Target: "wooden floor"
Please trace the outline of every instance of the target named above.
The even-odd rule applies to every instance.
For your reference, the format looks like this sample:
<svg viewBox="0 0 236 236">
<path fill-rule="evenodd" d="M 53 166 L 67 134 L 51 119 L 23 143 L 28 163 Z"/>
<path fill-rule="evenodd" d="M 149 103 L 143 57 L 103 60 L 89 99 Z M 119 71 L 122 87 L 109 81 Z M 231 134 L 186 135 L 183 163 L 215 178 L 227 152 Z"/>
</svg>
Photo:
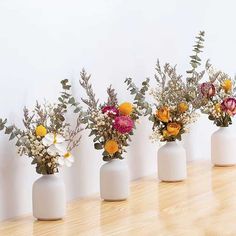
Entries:
<svg viewBox="0 0 236 236">
<path fill-rule="evenodd" d="M 146 178 L 136 181 L 131 184 L 131 193 L 130 197 L 127 201 L 119 202 L 106 202 L 102 201 L 97 197 L 76 201 L 68 205 L 68 213 L 66 217 L 63 221 L 51 222 L 39 222 L 34 220 L 31 216 L 7 221 L 0 223 L 0 236 L 28 236 L 32 235 L 39 236 L 43 236 L 47 235 L 54 236 L 80 236 L 121 235 L 150 236 L 168 235 L 193 236 L 210 235 L 215 236 L 236 235 L 236 167 L 218 167 L 212 168 L 209 162 L 197 162 L 189 165 L 188 170 L 188 178 L 185 182 L 173 183 L 167 183 L 159 182 L 155 176 Z"/>
</svg>

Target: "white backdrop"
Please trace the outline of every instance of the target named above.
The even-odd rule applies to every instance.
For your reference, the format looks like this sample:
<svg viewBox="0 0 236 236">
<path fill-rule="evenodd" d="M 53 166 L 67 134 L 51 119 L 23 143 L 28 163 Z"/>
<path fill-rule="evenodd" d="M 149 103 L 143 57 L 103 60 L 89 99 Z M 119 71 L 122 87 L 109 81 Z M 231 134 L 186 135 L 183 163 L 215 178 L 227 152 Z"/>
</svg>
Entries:
<svg viewBox="0 0 236 236">
<path fill-rule="evenodd" d="M 22 109 L 24 105 L 31 106 L 37 98 L 41 101 L 45 97 L 52 102 L 57 96 L 60 88 L 59 80 L 66 78 L 71 79 L 74 86 L 74 92 L 78 99 L 82 93 L 78 80 L 80 70 L 84 67 L 91 73 L 98 98 L 104 99 L 106 87 L 111 83 L 117 88 L 121 102 L 129 99 L 123 80 L 128 76 L 134 77 L 136 82 L 140 83 L 145 77 L 153 76 L 156 59 L 160 58 L 162 62 L 169 62 L 179 65 L 179 71 L 183 74 L 188 67 L 188 60 L 195 35 L 200 30 L 206 30 L 206 45 L 204 58 L 211 58 L 214 65 L 234 76 L 235 71 L 236 33 L 234 27 L 236 3 L 232 0 L 225 1 L 201 0 L 196 1 L 184 0 L 115 0 L 111 1 L 107 0 L 43 0 L 39 1 L 25 0 L 0 0 L 0 75 L 1 87 L 0 102 L 1 106 L 0 117 L 9 117 L 9 121 L 21 125 Z M 0 139 L 0 220 L 26 213 L 31 212 L 31 187 L 34 180 L 38 177 L 27 158 L 17 156 L 13 143 L 9 143 L 7 137 L 1 134 Z M 76 160 L 75 165 L 71 168 L 63 171 L 69 200 L 78 197 L 83 197 L 98 192 L 99 176 L 99 168 L 102 163 L 100 153 L 93 149 L 92 140 L 87 137 L 88 132 L 83 132 L 84 136 L 81 144 L 75 152 Z M 132 179 L 151 174 L 156 171 L 156 159 L 157 145 L 150 142 L 148 138 L 150 134 L 150 124 L 144 118 L 137 130 L 127 157 L 130 167 Z M 210 149 L 210 134 L 216 129 L 203 116 L 192 128 L 191 134 L 187 136 L 185 144 L 189 159 L 209 159 Z"/>
</svg>

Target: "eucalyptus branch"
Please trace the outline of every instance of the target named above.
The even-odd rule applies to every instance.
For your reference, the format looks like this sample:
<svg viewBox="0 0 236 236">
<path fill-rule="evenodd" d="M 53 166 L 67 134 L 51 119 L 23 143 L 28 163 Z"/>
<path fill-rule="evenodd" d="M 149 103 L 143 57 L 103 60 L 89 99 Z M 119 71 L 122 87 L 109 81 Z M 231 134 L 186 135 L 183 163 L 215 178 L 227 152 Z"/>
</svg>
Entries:
<svg viewBox="0 0 236 236">
<path fill-rule="evenodd" d="M 21 130 L 14 125 L 7 126 L 6 123 L 7 123 L 7 119 L 4 120 L 4 122 L 1 118 L 0 121 L 0 130 L 5 130 L 5 134 L 10 135 L 9 140 L 12 140 L 16 138 L 17 139 L 16 146 L 21 146 L 22 142 L 22 138 L 23 138 L 25 133 L 23 132 L 25 131 Z"/>
<path fill-rule="evenodd" d="M 61 81 L 62 87 L 64 91 L 62 92 L 60 97 L 58 99 L 61 104 L 59 104 L 59 108 L 61 108 L 62 114 L 67 111 L 68 107 L 74 107 L 74 113 L 78 113 L 78 115 L 75 128 L 74 129 L 70 129 L 69 127 L 70 125 L 65 124 L 64 121 L 64 119 L 62 119 L 63 124 L 64 123 L 64 127 L 67 126 L 68 126 L 68 142 L 67 147 L 69 152 L 70 151 L 76 147 L 79 143 L 81 139 L 81 136 L 78 137 L 78 134 L 83 130 L 81 127 L 82 122 L 83 124 L 83 120 L 84 118 L 82 108 L 79 103 L 75 101 L 75 99 L 72 95 L 71 90 L 71 86 L 68 81 L 67 79 Z"/>
<path fill-rule="evenodd" d="M 204 31 L 200 31 L 198 35 L 195 37 L 196 39 L 195 45 L 193 45 L 193 49 L 194 55 L 190 56 L 190 63 L 191 69 L 187 71 L 186 70 L 187 76 L 187 81 L 186 85 L 188 93 L 188 101 L 190 101 L 195 109 L 199 109 L 201 107 L 201 103 L 199 101 L 202 99 L 199 99 L 199 93 L 198 89 L 199 85 L 199 81 L 203 78 L 205 72 L 204 70 L 199 72 L 196 71 L 197 69 L 201 64 L 201 62 L 200 53 L 204 51 L 201 50 L 204 48 L 203 42 L 204 44 L 204 39 L 205 33 Z"/>
<path fill-rule="evenodd" d="M 213 83 L 216 81 L 222 82 L 228 79 L 232 80 L 229 75 L 219 70 L 215 70 L 211 63 L 210 64 L 210 60 L 207 60 L 205 67 L 206 70 L 208 74 L 210 82 Z"/>
<path fill-rule="evenodd" d="M 34 114 L 30 116 L 29 114 L 29 110 L 25 107 L 24 106 L 23 112 L 24 114 L 23 123 L 26 128 L 30 129 L 30 125 L 32 120 L 34 116 Z"/>
<path fill-rule="evenodd" d="M 66 80 L 62 80 L 61 83 L 63 91 L 62 90 L 61 94 L 58 99 L 60 103 L 59 102 L 58 107 L 61 113 L 63 114 L 67 112 L 68 106 L 74 107 L 75 108 L 74 112 L 76 113 L 81 109 L 77 108 L 79 107 L 79 103 L 75 101 L 75 99 L 72 95 L 71 90 L 71 86 L 68 80 L 69 79 L 64 79 Z"/>
<path fill-rule="evenodd" d="M 69 125 L 64 122 L 65 120 L 65 114 L 67 111 L 69 107 L 74 107 L 74 112 L 77 113 L 81 112 L 81 108 L 79 103 L 75 101 L 75 99 L 72 95 L 71 90 L 71 86 L 68 80 L 69 79 L 66 79 L 61 81 L 62 88 L 63 90 L 58 98 L 59 104 L 58 102 L 57 107 L 53 108 L 54 112 L 57 116 L 57 119 L 54 120 L 53 116 L 51 121 L 55 124 L 55 130 L 59 130 L 60 129 L 64 126 L 64 127 Z"/>
<path fill-rule="evenodd" d="M 160 61 L 158 59 L 156 65 L 155 69 L 157 73 L 156 72 L 154 76 L 155 78 L 156 82 L 157 80 L 158 87 L 159 85 L 162 89 L 163 90 L 165 86 L 166 81 L 166 77 L 165 73 L 163 73 L 160 65 Z"/>
<path fill-rule="evenodd" d="M 191 69 L 187 71 L 186 71 L 188 75 L 187 79 L 187 83 L 195 83 L 195 81 L 197 74 L 196 70 L 201 64 L 201 58 L 199 56 L 200 53 L 204 51 L 201 50 L 204 48 L 203 42 L 205 41 L 204 39 L 205 33 L 204 31 L 200 31 L 198 35 L 194 38 L 196 38 L 195 46 L 194 44 L 193 49 L 194 55 L 190 56 L 190 61 Z"/>
<path fill-rule="evenodd" d="M 107 103 L 108 105 L 113 106 L 114 106 L 118 103 L 117 94 L 115 91 L 116 90 L 112 88 L 112 85 L 110 85 L 107 89 L 108 98 Z"/>
<path fill-rule="evenodd" d="M 169 63 L 166 63 L 164 66 L 164 73 L 172 80 L 177 80 L 175 81 L 179 80 L 180 81 L 182 77 L 182 75 L 178 75 L 176 71 L 176 66 L 172 67 Z"/>
<path fill-rule="evenodd" d="M 82 137 L 77 135 L 85 128 L 81 128 L 81 124 L 83 123 L 87 123 L 86 113 L 85 115 L 83 111 L 82 112 L 82 107 L 78 107 L 79 110 L 78 115 L 76 122 L 76 126 L 75 126 L 74 130 L 68 130 L 69 135 L 68 144 L 68 150 L 70 151 L 76 147 L 80 142 L 81 138 Z"/>
<path fill-rule="evenodd" d="M 145 116 L 153 114 L 152 113 L 152 109 L 150 104 L 146 101 L 145 97 L 147 92 L 149 88 L 149 83 L 150 79 L 148 77 L 144 82 L 143 80 L 141 88 L 138 88 L 133 81 L 132 78 L 127 78 L 125 81 L 128 87 L 126 88 L 130 91 L 131 95 L 134 95 L 134 104 L 136 104 L 140 112 L 144 111 L 144 114 Z"/>
<path fill-rule="evenodd" d="M 76 147 L 77 147 L 80 142 L 81 138 L 81 135 L 78 134 L 83 130 L 81 127 L 81 123 L 79 118 L 77 118 L 77 120 L 76 127 L 72 130 L 68 129 L 68 136 L 69 136 L 67 141 L 68 141 L 67 147 L 68 151 L 70 151 L 74 149 Z"/>
<path fill-rule="evenodd" d="M 80 83 L 83 88 L 84 88 L 87 95 L 88 99 L 83 99 L 82 97 L 82 101 L 87 105 L 89 110 L 97 110 L 98 102 L 98 100 L 96 100 L 94 91 L 93 90 L 91 82 L 90 84 L 90 79 L 91 75 L 87 75 L 86 70 L 85 72 L 84 68 L 80 74 L 81 78 Z"/>
</svg>

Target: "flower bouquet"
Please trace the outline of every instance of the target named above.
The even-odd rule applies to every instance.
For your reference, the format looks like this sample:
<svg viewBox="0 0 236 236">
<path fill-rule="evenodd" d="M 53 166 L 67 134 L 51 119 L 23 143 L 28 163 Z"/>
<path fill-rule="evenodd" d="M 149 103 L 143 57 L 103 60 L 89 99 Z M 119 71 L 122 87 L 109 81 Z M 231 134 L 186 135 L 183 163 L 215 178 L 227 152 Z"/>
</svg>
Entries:
<svg viewBox="0 0 236 236">
<path fill-rule="evenodd" d="M 16 145 L 18 149 L 18 152 L 21 156 L 26 155 L 32 159 L 32 164 L 36 164 L 36 173 L 44 175 L 49 175 L 57 173 L 60 167 L 64 165 L 70 167 L 74 161 L 74 157 L 72 156 L 71 152 L 79 143 L 81 137 L 78 135 L 81 131 L 80 120 L 78 119 L 75 129 L 71 130 L 70 128 L 70 124 L 66 122 L 65 116 L 69 105 L 79 107 L 69 92 L 70 90 L 70 85 L 68 84 L 68 80 L 62 80 L 62 85 L 64 90 L 58 99 L 58 103 L 54 104 L 50 104 L 46 102 L 42 105 L 40 105 L 37 100 L 35 107 L 30 114 L 29 108 L 24 107 L 24 117 L 23 119 L 24 129 L 19 129 L 14 125 L 5 127 L 5 134 L 10 134 L 10 140 L 15 139 L 17 140 Z"/>
<path fill-rule="evenodd" d="M 188 99 L 188 91 L 186 85 L 183 81 L 181 76 L 176 74 L 176 68 L 171 67 L 168 63 L 164 65 L 164 70 L 162 71 L 158 61 L 156 69 L 157 73 L 155 76 L 157 84 L 157 88 L 151 89 L 150 93 L 153 97 L 155 101 L 156 111 L 150 118 L 153 122 L 153 133 L 151 137 L 154 140 L 159 140 L 162 142 L 171 142 L 182 139 L 182 135 L 188 131 L 188 126 L 196 120 L 196 114 L 191 102 Z"/>
<path fill-rule="evenodd" d="M 125 149 L 128 145 L 128 141 L 131 141 L 130 136 L 133 135 L 133 130 L 135 126 L 135 123 L 139 117 L 139 114 L 136 108 L 131 103 L 127 102 L 120 104 L 118 102 L 117 95 L 114 90 L 111 86 L 107 89 L 108 99 L 106 103 L 98 104 L 99 100 L 96 100 L 95 95 L 93 91 L 92 86 L 89 82 L 91 76 L 87 76 L 86 72 L 83 70 L 81 74 L 81 79 L 80 83 L 85 90 L 88 97 L 88 99 L 82 99 L 83 102 L 88 106 L 86 123 L 87 123 L 86 128 L 90 130 L 90 136 L 94 136 L 94 147 L 99 150 L 103 150 L 103 161 L 109 161 L 113 159 L 123 159 L 122 153 L 127 151 Z"/>
<path fill-rule="evenodd" d="M 232 118 L 236 113 L 236 96 L 235 79 L 233 79 L 228 75 L 224 72 L 215 70 L 208 60 L 206 64 L 206 70 L 208 74 L 209 80 L 203 83 L 199 86 L 199 92 L 202 105 L 201 108 L 201 112 L 208 115 L 208 119 L 213 121 L 215 125 L 219 127 L 218 131 L 214 132 L 212 135 L 211 141 L 212 163 L 219 166 L 227 166 L 236 164 L 236 159 L 234 156 L 234 147 L 236 140 L 236 136 L 233 131 L 228 126 L 232 124 Z M 224 148 L 227 146 L 227 149 Z"/>
<path fill-rule="evenodd" d="M 63 91 L 58 99 L 58 103 L 52 104 L 45 102 L 42 106 L 37 102 L 31 113 L 28 108 L 24 107 L 24 117 L 23 119 L 24 129 L 17 128 L 16 125 L 6 126 L 6 123 L 0 127 L 5 129 L 5 133 L 10 135 L 10 140 L 15 139 L 19 155 L 25 155 L 32 159 L 31 164 L 36 165 L 36 173 L 44 175 L 33 184 L 33 213 L 36 218 L 41 219 L 56 219 L 64 217 L 65 207 L 65 193 L 64 184 L 57 176 L 53 175 L 58 172 L 60 167 L 64 165 L 70 167 L 74 161 L 74 158 L 71 152 L 79 143 L 81 137 L 79 134 L 81 130 L 80 121 L 81 115 L 78 119 L 74 129 L 70 129 L 70 124 L 66 122 L 65 116 L 69 106 L 76 107 L 77 112 L 81 110 L 70 93 L 70 86 L 67 79 L 61 82 L 63 89 Z"/>
<path fill-rule="evenodd" d="M 209 119 L 213 121 L 216 126 L 223 127 L 227 127 L 232 124 L 232 118 L 236 113 L 236 109 L 235 86 L 235 81 L 228 75 L 221 71 L 216 71 L 208 61 L 206 64 L 206 70 L 208 73 L 209 81 L 201 84 L 199 88 L 199 92 L 202 100 L 202 104 L 201 109 L 202 113 L 207 114 Z"/>
<path fill-rule="evenodd" d="M 111 85 L 107 90 L 108 98 L 106 102 L 99 104 L 99 101 L 95 97 L 90 80 L 90 76 L 83 70 L 81 73 L 81 78 L 80 83 L 87 95 L 87 99 L 81 99 L 87 106 L 86 118 L 85 123 L 87 124 L 86 129 L 90 130 L 89 136 L 94 136 L 93 140 L 95 149 L 99 150 L 103 150 L 102 155 L 104 161 L 109 161 L 101 169 L 100 175 L 101 181 L 101 198 L 108 200 L 122 200 L 128 197 L 128 170 L 123 161 L 118 161 L 123 159 L 123 153 L 126 152 L 125 148 L 127 147 L 130 140 L 130 136 L 133 135 L 133 130 L 135 126 L 135 123 L 139 117 L 139 113 L 134 105 L 128 102 L 125 102 L 121 104 L 118 103 L 117 95 Z M 114 170 L 109 173 L 110 168 Z"/>
</svg>

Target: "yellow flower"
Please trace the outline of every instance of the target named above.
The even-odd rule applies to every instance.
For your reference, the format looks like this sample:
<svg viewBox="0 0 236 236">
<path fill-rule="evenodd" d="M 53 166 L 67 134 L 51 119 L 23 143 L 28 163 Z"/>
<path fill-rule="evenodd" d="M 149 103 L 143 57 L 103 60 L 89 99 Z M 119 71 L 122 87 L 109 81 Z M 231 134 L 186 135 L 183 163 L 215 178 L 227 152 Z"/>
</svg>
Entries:
<svg viewBox="0 0 236 236">
<path fill-rule="evenodd" d="M 118 143 L 114 140 L 108 140 L 105 144 L 105 151 L 109 153 L 109 154 L 113 154 L 117 152 L 118 150 Z"/>
<path fill-rule="evenodd" d="M 66 152 L 63 156 L 64 158 L 68 158 L 71 157 L 71 153 L 70 152 Z"/>
<path fill-rule="evenodd" d="M 120 103 L 119 110 L 122 115 L 130 115 L 132 113 L 133 109 L 133 105 L 132 104 L 128 102 L 125 102 L 121 104 Z"/>
<path fill-rule="evenodd" d="M 232 90 L 232 81 L 229 79 L 228 79 L 224 80 L 224 82 L 222 84 L 222 86 L 226 93 Z"/>
<path fill-rule="evenodd" d="M 42 125 L 40 125 L 36 127 L 35 132 L 37 136 L 44 137 L 47 133 L 47 129 Z"/>
<path fill-rule="evenodd" d="M 181 125 L 175 122 L 171 122 L 173 123 L 169 123 L 167 126 L 167 129 L 168 135 L 173 136 L 177 136 L 179 134 L 181 127 Z"/>
<path fill-rule="evenodd" d="M 214 108 L 217 113 L 220 113 L 221 111 L 221 105 L 222 104 L 218 103 L 214 105 Z"/>
<path fill-rule="evenodd" d="M 167 130 L 163 130 L 163 136 L 164 138 L 169 136 L 169 134 Z"/>
<path fill-rule="evenodd" d="M 188 104 L 184 102 L 182 102 L 178 104 L 178 111 L 181 113 L 183 113 L 188 110 Z"/>
<path fill-rule="evenodd" d="M 169 121 L 170 117 L 170 115 L 168 107 L 165 107 L 165 106 L 161 108 L 156 111 L 156 116 L 160 121 L 168 123 L 167 122 Z"/>
</svg>

